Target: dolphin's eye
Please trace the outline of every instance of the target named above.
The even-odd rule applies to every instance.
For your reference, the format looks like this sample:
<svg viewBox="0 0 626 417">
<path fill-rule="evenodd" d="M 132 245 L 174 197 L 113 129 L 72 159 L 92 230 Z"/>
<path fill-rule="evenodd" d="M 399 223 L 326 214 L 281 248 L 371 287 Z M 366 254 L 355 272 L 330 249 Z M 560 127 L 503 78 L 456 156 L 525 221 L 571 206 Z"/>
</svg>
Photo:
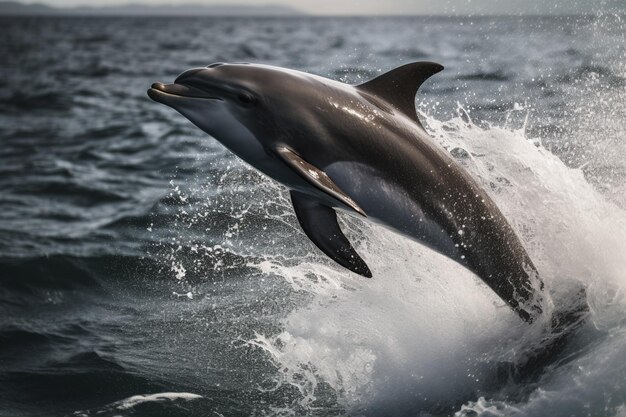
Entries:
<svg viewBox="0 0 626 417">
<path fill-rule="evenodd" d="M 244 106 L 251 106 L 255 104 L 256 102 L 256 98 L 250 94 L 246 92 L 240 92 L 237 97 L 240 103 Z"/>
</svg>

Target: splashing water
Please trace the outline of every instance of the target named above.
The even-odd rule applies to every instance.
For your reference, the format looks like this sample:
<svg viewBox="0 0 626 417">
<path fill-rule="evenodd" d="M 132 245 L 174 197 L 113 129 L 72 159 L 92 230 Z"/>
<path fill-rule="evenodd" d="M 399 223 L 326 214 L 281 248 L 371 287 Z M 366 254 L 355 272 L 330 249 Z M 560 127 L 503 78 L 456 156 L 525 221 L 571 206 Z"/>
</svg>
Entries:
<svg viewBox="0 0 626 417">
<path fill-rule="evenodd" d="M 343 226 L 373 269 L 375 279 L 366 280 L 335 268 L 306 263 L 290 266 L 267 260 L 256 265 L 261 270 L 282 276 L 296 291 L 308 293 L 313 301 L 292 311 L 283 321 L 284 331 L 274 335 L 258 334 L 249 344 L 263 349 L 278 369 L 277 384 L 296 385 L 301 395 L 292 405 L 307 410 L 315 407 L 321 384 L 327 384 L 335 391 L 342 406 L 352 413 L 397 415 L 421 409 L 433 414 L 482 415 L 544 415 L 549 411 L 577 410 L 601 405 L 618 410 L 626 398 L 626 348 L 625 329 L 626 212 L 608 201 L 588 183 L 580 169 L 569 168 L 557 157 L 541 146 L 541 141 L 525 137 L 524 129 L 476 126 L 461 107 L 459 117 L 443 122 L 424 115 L 430 134 L 444 147 L 487 189 L 524 242 L 547 287 L 555 307 L 568 305 L 571 289 L 584 285 L 591 312 L 586 327 L 571 341 L 566 354 L 543 372 L 538 383 L 517 386 L 512 382 L 495 384 L 498 363 L 521 356 L 534 344 L 539 343 L 540 332 L 524 324 L 473 274 L 446 258 L 385 229 L 345 216 Z M 545 320 L 533 327 L 546 326 Z"/>
</svg>

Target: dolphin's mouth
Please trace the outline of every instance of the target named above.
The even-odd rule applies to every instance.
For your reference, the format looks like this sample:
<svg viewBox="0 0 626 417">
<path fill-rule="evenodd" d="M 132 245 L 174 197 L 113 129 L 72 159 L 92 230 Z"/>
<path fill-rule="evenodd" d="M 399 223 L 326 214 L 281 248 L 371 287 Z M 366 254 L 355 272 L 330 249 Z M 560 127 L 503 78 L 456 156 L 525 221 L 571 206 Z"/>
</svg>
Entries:
<svg viewBox="0 0 626 417">
<path fill-rule="evenodd" d="M 148 91 L 148 95 L 153 101 L 162 102 L 169 97 L 177 97 L 198 99 L 223 101 L 223 99 L 218 97 L 213 96 L 198 88 L 187 84 L 178 83 L 166 84 L 158 82 L 159 83 L 154 83 Z"/>
</svg>

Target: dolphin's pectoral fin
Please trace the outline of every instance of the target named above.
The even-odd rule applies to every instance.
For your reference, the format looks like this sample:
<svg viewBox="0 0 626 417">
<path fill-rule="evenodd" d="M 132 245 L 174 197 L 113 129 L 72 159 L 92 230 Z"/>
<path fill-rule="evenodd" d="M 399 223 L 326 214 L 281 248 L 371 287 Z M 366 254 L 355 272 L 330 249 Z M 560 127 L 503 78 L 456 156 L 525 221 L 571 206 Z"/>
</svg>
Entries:
<svg viewBox="0 0 626 417">
<path fill-rule="evenodd" d="M 419 123 L 417 116 L 415 105 L 415 96 L 420 86 L 429 78 L 444 69 L 442 65 L 431 62 L 414 62 L 396 68 L 369 81 L 359 85 L 355 88 L 365 93 L 373 95 L 385 101 L 397 110 Z"/>
<path fill-rule="evenodd" d="M 283 160 L 288 165 L 309 183 L 355 211 L 365 217 L 367 217 L 365 213 L 353 199 L 351 198 L 332 181 L 325 172 L 307 162 L 289 148 L 279 146 L 276 150 L 278 154 Z"/>
<path fill-rule="evenodd" d="M 318 248 L 331 258 L 346 268 L 356 273 L 368 278 L 372 278 L 372 273 L 366 264 L 353 248 L 348 240 L 342 232 L 338 224 L 336 213 L 332 208 L 318 202 L 299 192 L 292 191 L 291 194 L 292 203 L 298 220 L 304 232 Z"/>
</svg>

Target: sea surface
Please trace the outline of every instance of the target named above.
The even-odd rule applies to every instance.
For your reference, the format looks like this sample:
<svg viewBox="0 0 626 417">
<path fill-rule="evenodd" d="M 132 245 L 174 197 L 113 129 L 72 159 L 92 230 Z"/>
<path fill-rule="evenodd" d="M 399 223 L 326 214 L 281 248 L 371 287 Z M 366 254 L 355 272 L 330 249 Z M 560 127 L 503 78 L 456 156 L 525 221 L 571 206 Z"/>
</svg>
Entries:
<svg viewBox="0 0 626 417">
<path fill-rule="evenodd" d="M 626 416 L 626 16 L 599 13 L 588 17 L 208 18 L 0 18 L 0 416 L 56 416 Z M 346 271 L 322 255 L 299 229 L 285 189 L 250 168 L 174 111 L 147 98 L 146 89 L 155 81 L 171 82 L 183 70 L 216 62 L 258 62 L 293 68 L 356 84 L 402 64 L 421 60 L 437 61 L 447 68 L 425 84 L 416 97 L 420 117 L 435 141 L 447 150 L 487 189 L 524 242 L 551 295 L 551 306 L 567 306 L 569 288 L 585 286 L 590 315 L 560 354 L 524 381 L 502 374 L 500 364 L 513 362 L 540 344 L 541 331 L 523 324 L 473 275 L 450 260 L 390 231 L 344 215 L 342 225 L 374 273 L 370 281 Z"/>
</svg>

